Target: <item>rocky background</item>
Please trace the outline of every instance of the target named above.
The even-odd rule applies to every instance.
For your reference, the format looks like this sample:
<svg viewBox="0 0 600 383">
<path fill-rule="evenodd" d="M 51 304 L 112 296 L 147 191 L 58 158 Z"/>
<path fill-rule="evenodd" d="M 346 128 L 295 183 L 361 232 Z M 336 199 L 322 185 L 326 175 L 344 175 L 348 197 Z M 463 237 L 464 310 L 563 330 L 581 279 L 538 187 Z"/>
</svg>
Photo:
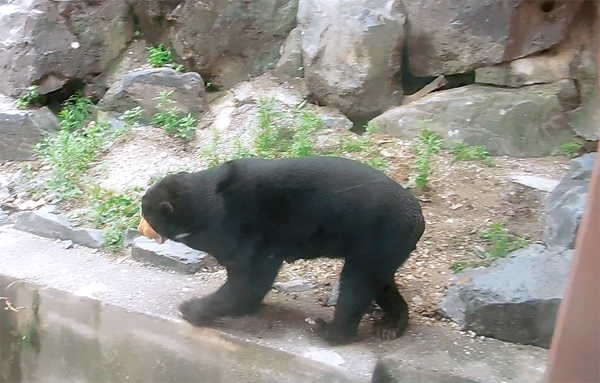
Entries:
<svg viewBox="0 0 600 383">
<path fill-rule="evenodd" d="M 374 141 L 389 165 L 386 171 L 403 184 L 410 179 L 410 141 L 419 135 L 423 124 L 443 138 L 442 149 L 449 149 L 456 140 L 480 146 L 497 159 L 495 169 L 457 164 L 443 151 L 435 168 L 430 190 L 421 195 L 429 226 L 423 244 L 398 279 L 416 312 L 427 322 L 440 315 L 453 319 L 462 329 L 501 339 L 548 347 L 585 200 L 595 152 L 600 124 L 598 102 L 598 65 L 599 7 L 596 1 L 454 0 L 257 0 L 253 1 L 131 0 L 0 0 L 0 224 L 15 224 L 16 228 L 66 241 L 65 246 L 102 247 L 102 230 L 83 228 L 59 215 L 78 207 L 79 202 L 55 201 L 56 196 L 35 196 L 30 187 L 44 183 L 43 173 L 51 169 L 34 155 L 34 145 L 64 129 L 59 118 L 63 102 L 79 92 L 93 102 L 93 117 L 117 127 L 123 125 L 122 115 L 139 107 L 141 123 L 120 141 L 110 142 L 85 176 L 97 179 L 102 188 L 116 191 L 133 186 L 146 187 L 152 175 L 185 168 L 199 169 L 198 151 L 210 145 L 209 132 L 218 133 L 225 142 L 245 133 L 260 117 L 259 97 L 272 95 L 284 110 L 307 108 L 322 120 L 323 135 L 363 134 L 367 125 L 377 132 Z M 487 267 L 473 268 L 455 278 L 450 275 L 450 262 L 473 260 L 480 244 L 476 231 L 495 220 L 503 220 L 513 234 L 530 237 L 532 244 Z M 215 266 L 208 257 L 186 248 L 158 248 L 127 232 L 124 245 L 132 246 L 136 257 L 184 272 L 211 271 Z M 160 92 L 168 92 L 171 102 L 194 120 L 195 138 L 184 142 L 148 125 L 161 107 Z M 162 45 L 172 51 L 173 63 L 156 69 L 148 64 L 148 48 Z M 328 295 L 333 285 L 301 284 L 291 277 L 292 291 L 280 284 L 278 292 L 297 293 L 320 287 Z M 574 142 L 581 157 L 568 162 L 558 154 Z M 24 97 L 36 86 L 35 104 L 17 109 L 17 100 Z M 288 273 L 310 280 L 314 276 L 291 265 Z M 22 163 L 31 163 L 39 178 L 26 176 Z M 327 263 L 322 274 L 329 275 L 340 265 Z M 448 238 L 467 238 L 455 243 Z"/>
</svg>

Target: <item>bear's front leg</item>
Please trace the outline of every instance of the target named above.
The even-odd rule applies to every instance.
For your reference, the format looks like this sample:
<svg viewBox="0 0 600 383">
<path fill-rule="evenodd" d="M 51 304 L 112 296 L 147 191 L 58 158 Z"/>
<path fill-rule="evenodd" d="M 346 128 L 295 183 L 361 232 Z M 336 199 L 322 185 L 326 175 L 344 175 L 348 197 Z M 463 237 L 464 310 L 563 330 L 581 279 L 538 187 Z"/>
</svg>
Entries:
<svg viewBox="0 0 600 383">
<path fill-rule="evenodd" d="M 259 308 L 264 297 L 270 289 L 282 263 L 281 259 L 277 257 L 271 257 L 267 254 L 260 253 L 252 257 L 250 262 L 240 262 L 235 266 L 227 266 L 228 280 L 215 292 L 203 298 L 195 298 L 181 304 L 180 310 L 184 319 L 196 326 L 206 326 L 219 317 L 231 315 L 245 315 L 253 313 Z"/>
</svg>

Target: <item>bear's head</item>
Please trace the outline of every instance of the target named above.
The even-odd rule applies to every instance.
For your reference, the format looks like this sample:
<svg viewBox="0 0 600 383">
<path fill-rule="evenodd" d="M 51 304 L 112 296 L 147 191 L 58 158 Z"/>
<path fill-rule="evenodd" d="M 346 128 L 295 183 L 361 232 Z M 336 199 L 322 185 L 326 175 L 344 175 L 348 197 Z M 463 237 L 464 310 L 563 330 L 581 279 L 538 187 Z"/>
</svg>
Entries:
<svg viewBox="0 0 600 383">
<path fill-rule="evenodd" d="M 162 243 L 167 239 L 177 240 L 186 235 L 190 224 L 191 205 L 191 201 L 188 194 L 188 187 L 185 176 L 188 173 L 180 173 L 167 176 L 149 188 L 142 198 L 142 219 L 138 227 L 138 231 L 147 238 L 153 239 L 158 243 Z"/>
</svg>

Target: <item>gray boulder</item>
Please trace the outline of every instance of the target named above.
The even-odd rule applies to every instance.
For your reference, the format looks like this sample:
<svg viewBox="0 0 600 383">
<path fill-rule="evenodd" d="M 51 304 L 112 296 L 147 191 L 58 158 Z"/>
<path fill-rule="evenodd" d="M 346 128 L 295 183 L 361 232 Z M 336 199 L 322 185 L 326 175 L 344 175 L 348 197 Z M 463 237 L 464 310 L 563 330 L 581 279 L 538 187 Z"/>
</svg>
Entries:
<svg viewBox="0 0 600 383">
<path fill-rule="evenodd" d="M 570 78 L 570 64 L 574 54 L 568 51 L 564 51 L 560 53 L 535 55 L 515 60 L 511 62 L 490 67 L 479 68 L 475 70 L 475 83 L 488 84 L 501 86 L 518 87 L 526 85 L 551 83 Z"/>
<path fill-rule="evenodd" d="M 403 95 L 401 85 L 395 76 L 400 71 L 401 55 L 404 39 L 404 30 L 405 16 L 402 11 L 402 4 L 396 1 L 354 0 L 349 1 L 335 0 L 300 0 L 298 14 L 298 27 L 302 34 L 302 43 L 304 75 L 311 93 L 320 103 L 338 108 L 350 118 L 374 115 L 392 106 L 400 104 Z"/>
<path fill-rule="evenodd" d="M 192 249 L 183 244 L 169 240 L 165 241 L 163 244 L 159 244 L 152 240 L 142 237 L 133 238 L 132 257 L 140 261 L 148 263 L 178 272 L 189 274 L 193 274 L 205 267 L 214 267 L 217 263 L 215 259 L 206 253 Z"/>
<path fill-rule="evenodd" d="M 544 240 L 547 245 L 556 246 L 563 246 L 569 248 L 574 248 L 579 226 L 587 201 L 589 185 L 597 154 L 594 152 L 575 159 L 570 162 L 570 169 L 558 185 L 549 195 L 546 202 L 546 227 L 544 233 Z"/>
<path fill-rule="evenodd" d="M 491 155 L 507 155 L 519 157 L 528 157 L 543 156 L 558 153 L 561 145 L 574 139 L 574 135 L 568 124 L 563 104 L 569 103 L 577 94 L 575 87 L 571 81 L 566 80 L 558 83 L 545 85 L 536 85 L 515 89 L 504 89 L 479 85 L 475 84 L 453 89 L 440 91 L 430 94 L 415 102 L 391 109 L 371 121 L 381 132 L 408 139 L 414 138 L 422 128 L 426 127 L 435 131 L 445 137 L 444 146 L 450 146 L 454 140 L 458 139 L 472 145 L 484 145 Z"/>
<path fill-rule="evenodd" d="M 302 64 L 302 49 L 301 45 L 302 33 L 299 28 L 294 28 L 289 34 L 285 42 L 281 48 L 280 51 L 281 56 L 275 67 L 274 72 L 277 76 L 292 76 L 290 77 L 302 76 L 303 72 Z"/>
<path fill-rule="evenodd" d="M 168 98 L 175 103 L 164 107 L 179 107 L 183 113 L 190 113 L 196 118 L 207 109 L 203 78 L 197 73 L 193 72 L 181 73 L 169 68 L 155 68 L 133 71 L 125 74 L 121 80 L 112 85 L 98 104 L 98 108 L 104 111 L 121 113 L 138 106 L 142 108 L 143 112 L 142 119 L 146 122 L 151 121 L 153 115 L 161 110 L 156 107 L 160 102 L 157 97 L 161 91 L 172 92 Z"/>
<path fill-rule="evenodd" d="M 102 231 L 97 229 L 74 228 L 68 219 L 54 214 L 37 211 L 38 212 L 26 212 L 19 215 L 13 227 L 18 230 L 24 231 L 44 237 L 65 240 L 70 240 L 74 243 L 93 248 L 100 248 L 103 242 L 102 235 Z"/>
<path fill-rule="evenodd" d="M 170 22 L 166 32 L 171 43 L 175 54 L 185 61 L 189 68 L 200 73 L 210 73 L 212 82 L 215 86 L 228 88 L 255 75 L 261 74 L 275 63 L 279 55 L 279 49 L 289 33 L 295 26 L 298 0 L 286 0 L 222 1 L 200 2 L 193 0 L 181 1 L 170 13 L 163 16 Z M 154 1 L 160 9 L 148 10 L 147 1 L 136 1 L 136 12 L 145 34 L 156 28 L 156 12 L 166 12 L 169 6 L 167 1 Z"/>
<path fill-rule="evenodd" d="M 10 109 L 0 110 L 0 161 L 9 160 L 28 160 L 32 159 L 33 152 L 32 147 L 41 141 L 45 137 L 55 135 L 60 129 L 59 122 L 55 115 L 46 107 L 36 110 L 26 110 Z"/>
<path fill-rule="evenodd" d="M 107 69 L 111 61 L 119 56 L 133 36 L 133 21 L 128 15 L 128 5 L 126 0 L 83 2 L 76 0 L 59 1 L 34 0 L 30 1 L 15 1 L 0 5 L 0 65 L 0 92 L 13 96 L 21 96 L 31 84 L 40 84 L 39 93 L 43 94 L 59 89 L 70 79 L 89 79 Z"/>
<path fill-rule="evenodd" d="M 558 309 L 563 296 L 571 264 L 573 251 L 560 247 L 546 247 L 539 245 L 531 245 L 512 253 L 505 259 L 499 260 L 489 268 L 471 270 L 459 275 L 450 287 L 447 295 L 439 306 L 439 312 L 462 326 L 462 330 L 470 330 L 479 335 L 496 338 L 501 340 L 544 347 L 550 346 Z"/>
<path fill-rule="evenodd" d="M 430 76 L 445 75 L 468 72 L 477 68 L 514 60 L 551 47 L 563 40 L 571 23 L 580 7 L 582 2 L 526 1 L 482 0 L 414 0 L 404 2 L 410 27 L 407 39 L 410 69 L 415 76 Z"/>
</svg>

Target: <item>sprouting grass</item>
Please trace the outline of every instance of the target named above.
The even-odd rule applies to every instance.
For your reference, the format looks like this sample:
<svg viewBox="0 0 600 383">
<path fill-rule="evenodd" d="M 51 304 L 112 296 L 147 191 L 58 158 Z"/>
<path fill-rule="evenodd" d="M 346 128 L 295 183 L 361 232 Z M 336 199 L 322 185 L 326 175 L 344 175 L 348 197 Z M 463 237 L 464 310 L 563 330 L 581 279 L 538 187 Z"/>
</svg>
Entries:
<svg viewBox="0 0 600 383">
<path fill-rule="evenodd" d="M 581 142 L 577 141 L 571 141 L 561 145 L 561 150 L 562 154 L 569 158 L 573 158 L 577 157 L 578 153 L 578 151 L 582 148 L 583 144 Z"/>
<path fill-rule="evenodd" d="M 362 152 L 368 149 L 372 144 L 370 140 L 367 136 L 343 136 L 339 138 L 339 149 L 346 152 Z"/>
<path fill-rule="evenodd" d="M 468 263 L 464 262 L 455 262 L 450 265 L 450 269 L 452 272 L 453 273 L 459 273 L 469 268 L 470 267 Z"/>
<path fill-rule="evenodd" d="M 45 185 L 47 192 L 54 194 L 59 201 L 70 198 L 75 198 L 81 196 L 82 192 L 81 186 L 83 174 L 87 171 L 99 152 L 104 142 L 103 134 L 107 129 L 108 125 L 91 122 L 85 128 L 72 131 L 63 128 L 56 136 L 46 138 L 34 147 L 35 153 L 42 161 L 50 166 L 49 175 Z"/>
<path fill-rule="evenodd" d="M 32 86 L 27 89 L 27 93 L 16 101 L 16 105 L 18 109 L 25 109 L 33 105 L 35 105 L 38 99 L 39 95 L 38 90 L 38 86 Z"/>
<path fill-rule="evenodd" d="M 418 135 L 414 140 L 413 147 L 416 152 L 416 155 L 414 164 L 414 168 L 417 173 L 415 182 L 417 187 L 421 188 L 427 186 L 433 166 L 432 158 L 439 150 L 443 141 L 442 137 L 424 126 Z"/>
<path fill-rule="evenodd" d="M 483 146 L 475 146 L 469 145 L 461 141 L 456 141 L 450 150 L 453 155 L 455 161 L 480 161 L 486 165 L 490 167 L 494 166 L 493 159 L 489 155 L 487 149 Z"/>
<path fill-rule="evenodd" d="M 92 115 L 92 108 L 93 104 L 90 99 L 82 96 L 82 95 L 78 93 L 73 95 L 63 103 L 62 109 L 59 114 L 60 125 L 62 129 L 68 132 L 74 132 L 82 128 L 85 122 L 89 121 Z"/>
<path fill-rule="evenodd" d="M 187 140 L 191 139 L 194 136 L 197 124 L 197 119 L 192 116 L 191 113 L 185 114 L 177 107 L 167 107 L 174 102 L 168 98 L 173 93 L 171 92 L 162 91 L 156 98 L 160 103 L 156 106 L 161 111 L 153 115 L 152 123 L 157 126 L 162 128 L 166 133 L 175 137 Z"/>
<path fill-rule="evenodd" d="M 316 113 L 303 109 L 306 103 L 302 103 L 294 109 L 286 112 L 280 110 L 274 98 L 261 97 L 257 100 L 256 127 L 243 142 L 240 137 L 235 137 L 231 143 L 224 143 L 217 131 L 212 131 L 212 138 L 199 150 L 204 166 L 211 167 L 230 160 L 252 157 L 271 159 L 323 155 L 339 155 L 343 153 L 360 152 L 367 154 L 369 158 L 364 162 L 382 171 L 388 165 L 368 136 L 359 136 L 348 133 L 338 139 L 338 143 L 335 148 L 323 149 L 316 147 L 317 137 L 319 131 L 323 125 L 322 121 Z"/>
<path fill-rule="evenodd" d="M 119 118 L 123 120 L 128 124 L 135 127 L 139 126 L 139 125 L 141 121 L 143 111 L 141 107 L 137 105 L 137 107 L 127 110 Z"/>
<path fill-rule="evenodd" d="M 504 228 L 501 222 L 495 222 L 490 224 L 488 228 L 482 229 L 479 232 L 480 237 L 484 242 L 488 244 L 488 253 L 491 258 L 503 258 L 512 251 L 525 247 L 530 243 L 529 239 L 521 237 L 516 237 L 509 234 L 508 229 Z"/>
<path fill-rule="evenodd" d="M 103 229 L 104 248 L 110 251 L 119 251 L 123 246 L 124 235 L 126 229 L 137 227 L 141 216 L 140 211 L 141 200 L 143 189 L 138 187 L 132 188 L 119 192 L 107 191 L 95 184 L 87 190 L 86 197 L 88 204 L 88 208 L 80 212 L 80 216 L 84 222 L 90 224 L 94 227 L 99 229 Z"/>
<path fill-rule="evenodd" d="M 170 48 L 166 48 L 162 43 L 157 47 L 147 47 L 148 58 L 148 62 L 153 68 L 163 67 L 173 62 L 173 56 Z"/>
</svg>

